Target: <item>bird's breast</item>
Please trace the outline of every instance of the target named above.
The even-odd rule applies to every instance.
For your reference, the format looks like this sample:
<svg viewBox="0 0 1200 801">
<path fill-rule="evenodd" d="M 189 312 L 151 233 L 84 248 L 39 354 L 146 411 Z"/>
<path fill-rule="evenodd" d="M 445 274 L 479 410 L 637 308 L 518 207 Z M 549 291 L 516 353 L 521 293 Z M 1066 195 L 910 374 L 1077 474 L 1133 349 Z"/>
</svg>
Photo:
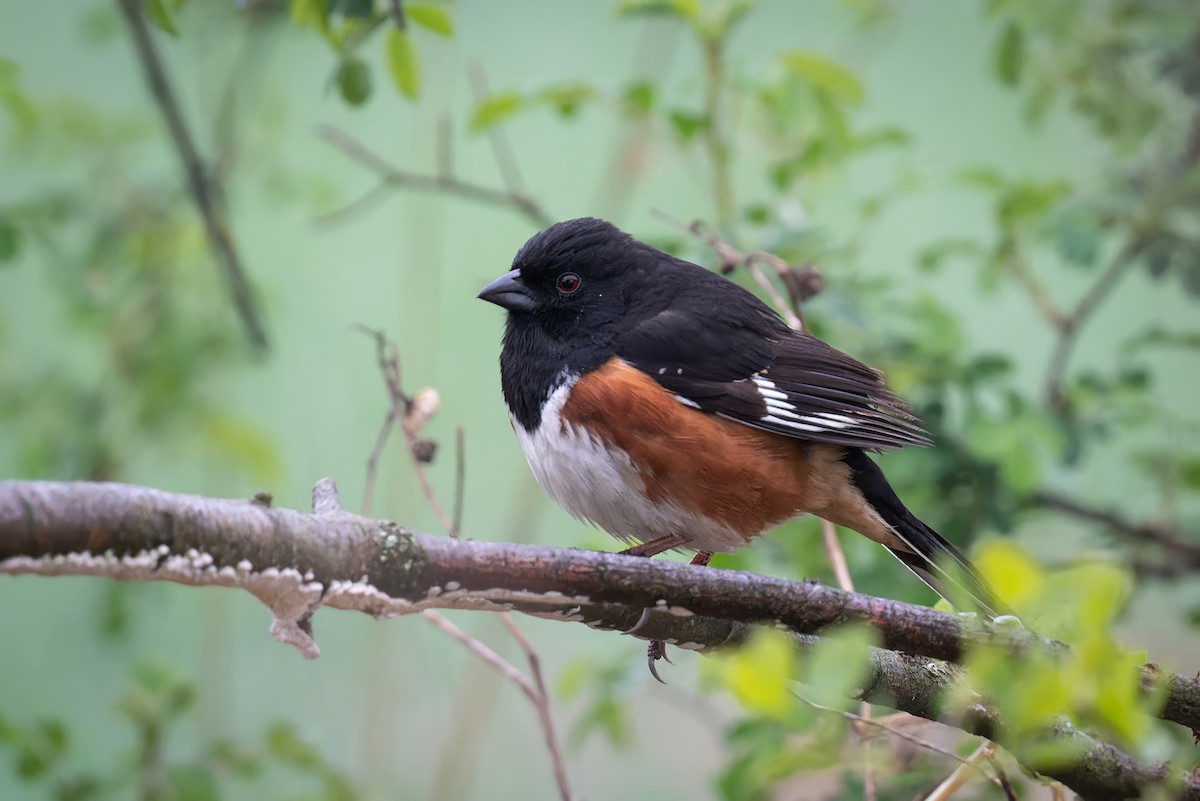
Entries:
<svg viewBox="0 0 1200 801">
<path fill-rule="evenodd" d="M 686 535 L 690 548 L 727 553 L 743 546 L 755 535 L 802 512 L 817 511 L 827 503 L 822 480 L 812 475 L 813 459 L 836 458 L 839 449 L 804 443 L 744 426 L 685 406 L 645 374 L 616 358 L 602 367 L 578 377 L 569 377 L 553 390 L 542 407 L 539 425 L 529 430 L 514 417 L 513 426 L 535 479 L 571 515 L 591 522 L 620 539 L 644 541 L 673 534 Z"/>
</svg>

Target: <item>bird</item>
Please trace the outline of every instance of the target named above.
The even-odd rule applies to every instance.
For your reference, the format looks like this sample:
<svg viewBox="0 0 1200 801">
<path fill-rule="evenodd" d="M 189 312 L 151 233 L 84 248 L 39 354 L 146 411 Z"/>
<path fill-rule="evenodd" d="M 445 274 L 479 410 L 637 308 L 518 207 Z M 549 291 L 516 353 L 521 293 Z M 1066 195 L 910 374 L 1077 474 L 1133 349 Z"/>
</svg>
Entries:
<svg viewBox="0 0 1200 801">
<path fill-rule="evenodd" d="M 948 601 L 970 603 L 990 619 L 1008 613 L 964 553 L 907 509 L 868 453 L 932 443 L 907 404 L 886 387 L 881 373 L 809 334 L 789 327 L 771 307 L 730 279 L 645 244 L 606 221 L 589 217 L 555 223 L 531 237 L 518 251 L 509 271 L 482 289 L 477 297 L 507 310 L 499 360 L 502 394 L 516 437 L 535 479 L 565 511 L 631 545 L 622 553 L 649 557 L 671 550 L 695 551 L 692 564 L 706 564 L 715 552 L 734 552 L 779 524 L 805 514 L 813 514 L 876 541 Z M 652 673 L 666 648 L 654 641 L 647 652 Z"/>
</svg>

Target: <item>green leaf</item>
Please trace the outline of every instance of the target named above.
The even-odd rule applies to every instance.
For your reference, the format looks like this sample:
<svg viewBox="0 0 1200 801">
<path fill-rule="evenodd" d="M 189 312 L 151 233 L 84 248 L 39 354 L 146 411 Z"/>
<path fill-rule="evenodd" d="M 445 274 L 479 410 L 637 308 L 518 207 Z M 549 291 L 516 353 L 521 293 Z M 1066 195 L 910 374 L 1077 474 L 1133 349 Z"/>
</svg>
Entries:
<svg viewBox="0 0 1200 801">
<path fill-rule="evenodd" d="M 1025 42 L 1023 29 L 1013 22 L 1009 22 L 1004 29 L 997 47 L 995 57 L 995 71 L 1002 83 L 1011 86 L 1015 85 L 1019 82 L 1025 57 Z"/>
<path fill-rule="evenodd" d="M 0 263 L 11 262 L 19 255 L 21 243 L 20 231 L 14 223 L 6 217 L 0 215 Z"/>
<path fill-rule="evenodd" d="M 275 443 L 265 432 L 246 422 L 227 415 L 213 414 L 205 419 L 202 431 L 209 445 L 231 463 L 246 470 L 257 483 L 268 486 L 279 482 L 285 473 L 284 467 L 277 454 Z"/>
<path fill-rule="evenodd" d="M 595 96 L 595 90 L 589 85 L 577 82 L 573 82 L 556 86 L 548 87 L 538 93 L 537 100 L 551 104 L 562 117 L 568 118 L 576 114 L 581 105 Z"/>
<path fill-rule="evenodd" d="M 473 111 L 469 124 L 470 129 L 477 132 L 484 130 L 510 117 L 518 111 L 523 104 L 523 99 L 518 93 L 509 91 L 492 94 L 478 103 Z"/>
<path fill-rule="evenodd" d="M 627 86 L 623 93 L 623 99 L 630 109 L 642 114 L 648 113 L 653 109 L 656 99 L 656 89 L 653 83 L 649 81 L 639 81 Z"/>
<path fill-rule="evenodd" d="M 622 0 L 617 5 L 615 11 L 617 16 L 625 17 L 639 15 L 664 15 L 673 16 L 694 25 L 699 23 L 701 11 L 701 6 L 699 0 Z"/>
<path fill-rule="evenodd" d="M 669 111 L 668 119 L 675 131 L 681 142 L 689 142 L 699 133 L 708 127 L 708 120 L 706 115 L 686 111 L 679 109 Z"/>
<path fill-rule="evenodd" d="M 335 82 L 343 99 L 350 105 L 356 107 L 363 105 L 370 96 L 372 87 L 369 67 L 363 60 L 356 58 L 350 58 L 340 63 L 334 77 Z"/>
<path fill-rule="evenodd" d="M 404 11 L 406 19 L 439 35 L 449 37 L 453 35 L 453 23 L 447 12 L 441 7 L 430 5 L 413 5 L 405 4 Z"/>
<path fill-rule="evenodd" d="M 387 63 L 393 82 L 402 94 L 410 99 L 415 99 L 419 96 L 421 80 L 419 61 L 409 36 L 404 32 L 392 27 L 388 31 L 385 43 Z"/>
<path fill-rule="evenodd" d="M 706 664 L 706 669 L 719 680 L 749 712 L 773 719 L 784 718 L 793 705 L 789 684 L 794 678 L 797 655 L 795 647 L 782 633 L 771 631 L 763 631 L 754 635 L 749 643 L 724 657 L 719 657 Z"/>
<path fill-rule="evenodd" d="M 852 692 L 861 685 L 868 673 L 867 649 L 876 642 L 870 629 L 864 626 L 843 626 L 831 631 L 823 631 L 819 643 L 808 657 L 803 671 L 804 695 L 819 704 L 841 709 L 848 708 L 853 703 Z"/>
<path fill-rule="evenodd" d="M 311 746 L 300 739 L 291 725 L 284 722 L 278 722 L 269 727 L 265 736 L 267 750 L 274 758 L 283 763 L 298 768 L 312 768 L 320 764 L 320 759 L 316 750 Z"/>
<path fill-rule="evenodd" d="M 218 801 L 221 796 L 215 777 L 211 769 L 204 765 L 195 764 L 171 766 L 167 770 L 167 776 L 168 782 L 173 792 L 173 797 L 179 801 Z"/>
<path fill-rule="evenodd" d="M 834 98 L 850 103 L 860 102 L 864 96 L 863 86 L 855 75 L 839 65 L 824 57 L 808 51 L 793 51 L 779 55 L 781 63 L 788 73 L 801 79 L 817 90 Z"/>
<path fill-rule="evenodd" d="M 143 0 L 143 7 L 147 19 L 159 29 L 173 36 L 178 36 L 178 32 L 174 24 L 170 10 L 164 0 Z"/>
</svg>

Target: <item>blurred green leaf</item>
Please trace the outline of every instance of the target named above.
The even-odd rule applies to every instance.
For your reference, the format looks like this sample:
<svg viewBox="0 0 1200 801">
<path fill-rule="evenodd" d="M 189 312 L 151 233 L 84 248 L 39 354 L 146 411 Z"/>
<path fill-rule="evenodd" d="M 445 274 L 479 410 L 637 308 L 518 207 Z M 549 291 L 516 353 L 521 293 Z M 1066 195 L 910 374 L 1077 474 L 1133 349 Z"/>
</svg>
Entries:
<svg viewBox="0 0 1200 801">
<path fill-rule="evenodd" d="M 403 31 L 390 27 L 387 32 L 385 40 L 387 63 L 393 82 L 402 94 L 410 99 L 415 99 L 419 96 L 421 82 L 420 67 L 418 58 L 409 36 Z"/>
<path fill-rule="evenodd" d="M 0 214 L 0 264 L 14 261 L 20 252 L 21 242 L 20 232 L 16 225 L 8 218 Z"/>
<path fill-rule="evenodd" d="M 700 0 L 621 0 L 616 4 L 615 13 L 619 16 L 630 16 L 648 14 L 660 14 L 674 16 L 691 24 L 695 24 L 699 21 L 701 10 Z"/>
<path fill-rule="evenodd" d="M 803 695 L 816 703 L 838 709 L 848 709 L 857 702 L 853 698 L 853 691 L 862 685 L 869 671 L 867 656 L 869 647 L 876 644 L 876 636 L 869 627 L 845 625 L 832 630 L 823 630 L 818 644 L 805 660 L 802 679 L 804 683 Z"/>
<path fill-rule="evenodd" d="M 174 765 L 167 768 L 167 777 L 168 783 L 177 801 L 218 801 L 222 796 L 215 777 L 209 767 L 200 765 Z"/>
<path fill-rule="evenodd" d="M 1003 29 L 995 54 L 995 71 L 1001 82 L 1010 86 L 1016 85 L 1020 79 L 1025 57 L 1025 41 L 1023 29 L 1015 23 L 1009 22 Z"/>
<path fill-rule="evenodd" d="M 674 108 L 668 115 L 668 119 L 680 141 L 686 143 L 690 141 L 699 133 L 706 129 L 708 125 L 708 121 L 705 115 Z"/>
<path fill-rule="evenodd" d="M 404 4 L 404 11 L 406 18 L 413 23 L 445 37 L 453 36 L 453 23 L 448 13 L 442 8 L 438 6 L 422 4 Z"/>
<path fill-rule="evenodd" d="M 480 101 L 476 106 L 472 113 L 469 125 L 472 131 L 482 131 L 509 118 L 522 108 L 523 98 L 518 93 L 509 91 L 492 94 Z"/>
<path fill-rule="evenodd" d="M 548 87 L 540 91 L 536 96 L 536 100 L 547 103 L 553 107 L 561 117 L 570 117 L 575 115 L 584 103 L 594 98 L 596 94 L 594 89 L 589 85 L 578 82 L 573 82 Z"/>
<path fill-rule="evenodd" d="M 706 671 L 731 693 L 747 710 L 757 715 L 772 718 L 784 718 L 794 706 L 789 684 L 795 679 L 797 660 L 796 648 L 784 634 L 773 631 L 756 632 L 747 644 L 727 654 L 715 658 L 704 665 Z"/>
<path fill-rule="evenodd" d="M 204 419 L 202 428 L 203 434 L 209 445 L 231 462 L 248 471 L 258 484 L 268 486 L 278 483 L 285 474 L 285 467 L 278 457 L 276 445 L 267 434 L 250 424 L 227 415 L 211 414 Z"/>
<path fill-rule="evenodd" d="M 369 66 L 363 60 L 352 57 L 341 62 L 335 74 L 335 82 L 343 99 L 350 105 L 355 107 L 363 105 L 369 98 L 371 93 L 371 78 Z"/>
<path fill-rule="evenodd" d="M 269 727 L 265 734 L 265 745 L 271 756 L 285 764 L 304 769 L 310 769 L 320 764 L 320 758 L 318 752 L 298 736 L 290 723 L 282 722 L 276 722 Z"/>
<path fill-rule="evenodd" d="M 147 19 L 159 29 L 173 36 L 179 36 L 173 20 L 172 12 L 168 5 L 167 0 L 143 0 L 143 6 Z"/>
<path fill-rule="evenodd" d="M 859 103 L 865 95 L 861 82 L 854 74 L 832 61 L 818 54 L 808 51 L 791 51 L 780 55 L 779 59 L 786 71 L 800 78 L 813 87 L 837 99 L 850 103 Z"/>
<path fill-rule="evenodd" d="M 627 106 L 641 114 L 649 113 L 654 108 L 657 90 L 654 84 L 649 81 L 637 81 L 626 87 L 622 96 Z"/>
</svg>

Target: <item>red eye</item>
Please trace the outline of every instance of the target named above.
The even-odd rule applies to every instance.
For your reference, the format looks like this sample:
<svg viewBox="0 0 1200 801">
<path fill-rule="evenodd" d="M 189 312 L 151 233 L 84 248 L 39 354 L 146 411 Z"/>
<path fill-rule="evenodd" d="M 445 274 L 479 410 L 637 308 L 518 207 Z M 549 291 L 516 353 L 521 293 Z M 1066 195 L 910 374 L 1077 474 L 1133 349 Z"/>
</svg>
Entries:
<svg viewBox="0 0 1200 801">
<path fill-rule="evenodd" d="M 562 274 L 557 278 L 556 285 L 559 292 L 565 295 L 571 294 L 577 291 L 581 285 L 581 278 L 576 274 L 568 272 Z"/>
</svg>

